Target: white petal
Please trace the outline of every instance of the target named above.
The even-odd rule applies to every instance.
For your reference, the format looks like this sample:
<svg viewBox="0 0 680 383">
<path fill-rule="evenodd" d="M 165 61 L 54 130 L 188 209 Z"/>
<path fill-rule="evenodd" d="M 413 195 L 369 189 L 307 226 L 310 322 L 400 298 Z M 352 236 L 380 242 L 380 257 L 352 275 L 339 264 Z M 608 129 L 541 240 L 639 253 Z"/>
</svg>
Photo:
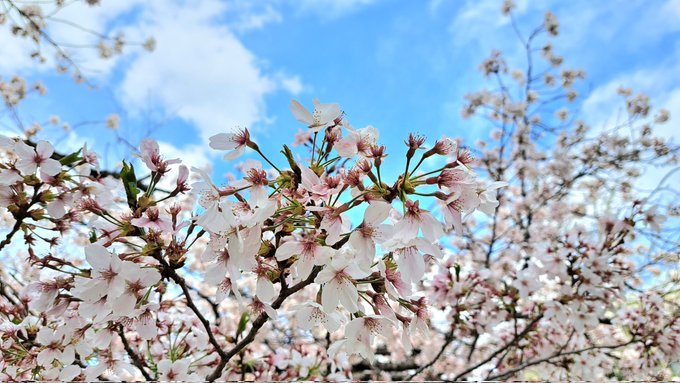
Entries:
<svg viewBox="0 0 680 383">
<path fill-rule="evenodd" d="M 334 270 L 330 267 L 324 267 L 319 273 L 315 279 L 314 282 L 318 284 L 322 284 L 327 283 L 333 279 L 335 275 L 335 270 Z"/>
<path fill-rule="evenodd" d="M 415 219 L 411 217 L 404 217 L 394 225 L 395 238 L 399 238 L 404 241 L 408 241 L 414 238 L 418 235 L 419 227 L 419 222 Z"/>
<path fill-rule="evenodd" d="M 297 120 L 307 125 L 311 125 L 313 122 L 313 118 L 311 113 L 303 106 L 295 100 L 291 100 L 290 107 L 291 111 Z"/>
<path fill-rule="evenodd" d="M 69 364 L 73 363 L 75 359 L 75 351 L 73 346 L 71 345 L 67 345 L 62 352 L 61 356 L 59 359 L 60 362 L 68 365 Z"/>
<path fill-rule="evenodd" d="M 444 236 L 444 232 L 441 223 L 436 219 L 428 212 L 424 212 L 422 215 L 422 220 L 421 227 L 424 237 L 433 242 L 438 240 Z"/>
<path fill-rule="evenodd" d="M 19 141 L 15 143 L 14 150 L 15 154 L 20 158 L 33 158 L 35 154 L 35 152 L 34 148 L 28 145 L 24 142 L 23 141 Z"/>
<path fill-rule="evenodd" d="M 399 270 L 405 282 L 416 282 L 420 280 L 424 274 L 425 266 L 424 259 L 422 255 L 415 251 L 403 251 L 396 259 Z"/>
<path fill-rule="evenodd" d="M 210 137 L 209 140 L 209 146 L 214 149 L 219 150 L 229 150 L 234 149 L 239 145 L 233 140 L 234 134 L 232 133 L 220 133 Z"/>
<path fill-rule="evenodd" d="M 235 159 L 239 157 L 243 154 L 245 150 L 245 146 L 242 146 L 224 155 L 224 159 L 230 161 Z"/>
<path fill-rule="evenodd" d="M 359 135 L 355 133 L 351 132 L 348 136 L 344 137 L 333 146 L 339 156 L 349 158 L 354 157 L 358 152 L 358 145 Z"/>
<path fill-rule="evenodd" d="M 327 314 L 326 321 L 324 325 L 328 332 L 333 332 L 337 330 L 340 326 L 341 325 L 341 321 L 338 317 L 337 312 L 332 312 L 334 313 Z"/>
<path fill-rule="evenodd" d="M 276 310 L 273 309 L 272 306 L 266 303 L 263 303 L 265 311 L 265 312 L 270 318 L 274 320 L 277 319 L 277 315 Z"/>
<path fill-rule="evenodd" d="M 136 328 L 141 338 L 146 340 L 150 340 L 156 337 L 158 333 L 158 328 L 157 330 L 155 318 L 150 320 L 142 321 L 137 322 Z"/>
<path fill-rule="evenodd" d="M 340 287 L 340 300 L 342 304 L 349 312 L 353 313 L 358 311 L 358 307 L 357 303 L 358 299 L 358 292 L 355 286 L 348 280 L 344 280 Z"/>
<path fill-rule="evenodd" d="M 329 123 L 333 122 L 336 118 L 340 116 L 341 112 L 340 104 L 334 103 L 325 103 L 323 104 L 317 104 L 315 109 L 318 113 L 318 118 L 321 123 Z"/>
<path fill-rule="evenodd" d="M 62 370 L 59 375 L 59 379 L 62 381 L 73 381 L 74 378 L 80 374 L 82 370 L 80 366 L 76 365 L 70 365 L 62 369 Z"/>
<path fill-rule="evenodd" d="M 338 251 L 331 247 L 325 246 L 320 246 L 315 250 L 314 257 L 314 265 L 323 265 L 328 264 L 331 259 Z"/>
<path fill-rule="evenodd" d="M 85 247 L 86 258 L 89 264 L 94 268 L 98 270 L 102 270 L 108 268 L 111 262 L 113 255 L 106 250 L 106 248 L 101 245 L 96 244 L 92 244 Z"/>
<path fill-rule="evenodd" d="M 296 263 L 298 277 L 303 280 L 307 278 L 310 275 L 314 265 L 314 258 L 307 256 L 302 256 Z"/>
<path fill-rule="evenodd" d="M 21 158 L 17 161 L 16 166 L 19 171 L 24 175 L 29 175 L 34 174 L 37 169 L 37 165 L 32 157 L 28 158 Z"/>
<path fill-rule="evenodd" d="M 284 243 L 277 248 L 275 255 L 276 259 L 280 261 L 290 258 L 291 256 L 300 254 L 301 250 L 301 244 L 298 242 L 292 241 L 294 242 L 288 242 Z"/>
<path fill-rule="evenodd" d="M 364 222 L 371 224 L 373 226 L 382 223 L 389 215 L 392 208 L 391 204 L 383 201 L 375 201 L 370 203 L 364 214 Z"/>
<path fill-rule="evenodd" d="M 112 307 L 113 311 L 116 316 L 123 317 L 131 316 L 134 311 L 134 308 L 137 302 L 136 298 L 128 294 L 124 294 L 119 297 L 113 300 Z"/>
<path fill-rule="evenodd" d="M 49 158 L 45 160 L 40 164 L 40 170 L 46 174 L 50 176 L 54 176 L 58 174 L 61 170 L 61 165 L 59 161 Z"/>
<path fill-rule="evenodd" d="M 260 277 L 262 278 L 258 278 L 257 283 L 256 290 L 256 294 L 259 299 L 264 302 L 269 302 L 273 300 L 276 295 L 276 292 L 273 284 L 270 280 Z"/>
<path fill-rule="evenodd" d="M 337 306 L 340 299 L 340 287 L 336 281 L 332 281 L 323 285 L 322 298 L 322 302 L 323 308 L 326 313 L 330 313 L 334 312 Z"/>
<path fill-rule="evenodd" d="M 301 173 L 302 183 L 304 187 L 308 190 L 312 190 L 313 187 L 321 182 L 321 178 L 309 168 L 305 166 L 300 166 Z"/>
<path fill-rule="evenodd" d="M 0 149 L 3 149 L 8 151 L 13 150 L 14 147 L 16 142 L 12 139 L 3 135 L 0 135 Z"/>
</svg>

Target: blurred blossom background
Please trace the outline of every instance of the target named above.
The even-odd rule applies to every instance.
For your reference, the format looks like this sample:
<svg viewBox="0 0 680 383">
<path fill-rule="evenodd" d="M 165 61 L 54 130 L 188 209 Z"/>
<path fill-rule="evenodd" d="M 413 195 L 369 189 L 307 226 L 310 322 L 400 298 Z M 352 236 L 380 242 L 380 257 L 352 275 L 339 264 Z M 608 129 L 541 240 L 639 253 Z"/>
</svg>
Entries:
<svg viewBox="0 0 680 383">
<path fill-rule="evenodd" d="M 0 31 L 0 74 L 21 74 L 29 80 L 41 80 L 48 91 L 44 97 L 32 96 L 16 110 L 17 116 L 5 110 L 0 117 L 2 133 L 16 134 L 28 126 L 18 126 L 17 118 L 41 130 L 40 135 L 56 143 L 58 152 L 77 150 L 84 142 L 104 155 L 102 166 L 112 170 L 145 136 L 157 139 L 166 158 L 180 157 L 187 164 L 202 167 L 212 162 L 215 176 L 229 172 L 231 167 L 207 146 L 208 136 L 246 126 L 265 152 L 276 151 L 302 127 L 291 114 L 288 105 L 293 97 L 310 108 L 313 99 L 340 103 L 353 127 L 376 126 L 382 134 L 380 140 L 394 156 L 402 154 L 402 138 L 412 131 L 427 135 L 431 142 L 444 134 L 462 138 L 469 144 L 489 138 L 492 126 L 482 119 L 463 120 L 461 112 L 465 94 L 491 85 L 477 68 L 494 49 L 503 51 L 510 70 L 523 67 L 527 59 L 513 27 L 527 36 L 533 27 L 542 23 L 546 9 L 554 12 L 560 22 L 560 34 L 554 41 L 555 53 L 565 58 L 565 66 L 583 69 L 588 77 L 577 85 L 576 115 L 565 116 L 588 120 L 593 126 L 604 128 L 625 116 L 625 104 L 616 89 L 622 85 L 647 94 L 656 107 L 680 113 L 680 0 L 515 2 L 515 27 L 501 12 L 501 0 L 466 1 L 310 0 L 299 1 L 141 0 L 104 0 L 94 8 L 77 1 L 60 10 L 49 30 L 54 41 L 64 45 L 88 82 L 77 85 L 68 74 L 60 75 L 53 72 L 53 55 L 45 54 L 47 64 L 31 60 L 32 42 L 11 37 L 7 22 Z M 87 31 L 98 31 L 134 42 L 115 55 L 115 41 L 100 45 L 100 37 Z M 676 123 L 661 125 L 655 132 L 663 137 L 680 136 Z M 402 163 L 390 160 L 386 173 L 398 173 Z M 666 171 L 652 172 L 644 178 L 651 185 Z"/>
</svg>

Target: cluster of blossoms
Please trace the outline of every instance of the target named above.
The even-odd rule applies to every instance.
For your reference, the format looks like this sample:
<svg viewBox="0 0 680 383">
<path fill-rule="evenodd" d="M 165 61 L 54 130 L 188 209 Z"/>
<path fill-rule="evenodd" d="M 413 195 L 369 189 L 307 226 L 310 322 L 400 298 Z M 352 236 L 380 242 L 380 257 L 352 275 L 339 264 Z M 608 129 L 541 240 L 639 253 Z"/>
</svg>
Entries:
<svg viewBox="0 0 680 383">
<path fill-rule="evenodd" d="M 247 348 L 266 322 L 287 323 L 308 331 L 326 331 L 330 344 L 317 358 L 330 365 L 328 375 L 347 379 L 347 354 L 373 361 L 376 336 L 389 339 L 399 332 L 402 348 L 411 350 L 412 338 L 429 333 L 428 303 L 417 287 L 432 263 L 442 259 L 443 251 L 438 242 L 450 228 L 461 230 L 463 218 L 478 209 L 491 215 L 496 208 L 495 192 L 503 183 L 483 184 L 470 168 L 471 153 L 450 138 L 442 138 L 426 149 L 424 136 L 408 136 L 404 172 L 394 181 L 383 180 L 381 173 L 387 153 L 374 127 L 355 129 L 347 122 L 338 104 L 316 103 L 312 114 L 294 100 L 291 106 L 294 115 L 308 127 L 309 159 L 297 160 L 287 145 L 282 152 L 289 167 L 280 167 L 262 153 L 245 128 L 211 137 L 210 147 L 228 152 L 224 157 L 231 161 L 247 150 L 258 152 L 272 168 L 264 169 L 258 161 L 249 160 L 239 165 L 243 178 L 218 187 L 202 169 L 191 172 L 177 160 L 164 159 L 156 142 L 143 139 L 137 156 L 149 173 L 148 183 L 139 181 L 132 165 L 125 163 L 119 174 L 104 177 L 98 169 L 96 155 L 85 148 L 66 156 L 56 155 L 51 144 L 43 140 L 34 144 L 16 138 L 0 137 L 5 157 L 0 170 L 2 206 L 13 226 L 1 246 L 7 249 L 15 235 L 22 231 L 28 262 L 37 267 L 36 278 L 3 305 L 3 374 L 12 379 L 127 379 L 144 377 L 165 380 L 230 378 L 251 371 L 268 371 L 243 363 Z M 289 366 L 301 357 L 298 378 L 318 372 L 318 364 L 299 353 L 290 355 Z M 420 170 L 426 159 L 436 156 L 444 159 L 438 169 Z M 434 213 L 422 207 L 428 199 L 440 201 L 443 208 Z M 279 368 L 282 360 L 271 360 Z"/>
<path fill-rule="evenodd" d="M 627 119 L 600 131 L 575 118 L 570 104 L 578 98 L 578 81 L 586 76 L 582 70 L 561 68 L 563 58 L 555 53 L 550 37 L 559 34 L 559 24 L 553 13 L 546 13 L 544 23 L 527 36 L 518 34 L 529 58 L 524 69 L 513 69 L 500 52 L 494 52 L 479 68 L 493 83 L 492 88 L 469 94 L 462 115 L 492 126 L 491 138 L 477 143 L 477 171 L 491 179 L 507 179 L 511 185 L 498 191 L 499 207 L 489 220 L 467 219 L 449 245 L 454 251 L 425 283 L 434 312 L 446 317 L 421 347 L 423 352 L 413 358 L 406 354 L 400 365 L 383 364 L 390 372 L 363 376 L 390 378 L 505 380 L 657 379 L 669 380 L 676 376 L 680 353 L 680 311 L 677 306 L 679 274 L 677 268 L 680 245 L 677 240 L 677 188 L 671 187 L 672 168 L 677 166 L 680 147 L 671 140 L 654 135 L 654 126 L 669 121 L 669 112 L 663 109 L 653 112 L 648 96 L 621 89 Z M 642 177 L 645 171 L 664 168 L 670 171 L 656 188 Z M 398 368 L 411 363 L 416 373 L 400 374 Z M 512 17 L 513 2 L 506 1 L 502 11 Z M 545 61 L 536 60 L 536 51 Z"/>
<path fill-rule="evenodd" d="M 539 53 L 544 65 L 532 59 L 520 71 L 496 51 L 479 67 L 494 87 L 468 95 L 462 114 L 494 127 L 489 140 L 479 141 L 475 150 L 445 136 L 428 146 L 424 137 L 412 133 L 405 140 L 404 156 L 388 156 L 375 127 L 352 128 L 338 104 L 313 101 L 313 111 L 293 100 L 290 111 L 303 124 L 291 145 L 301 147 L 297 154 L 284 144 L 281 156 L 266 156 L 245 127 L 210 137 L 209 146 L 235 163 L 238 174 L 224 181 L 212 179 L 206 170 L 186 167 L 177 159 L 165 158 L 154 140 L 142 140 L 133 163 L 123 162 L 120 171 L 110 172 L 99 168 L 97 154 L 85 147 L 74 153 L 59 153 L 51 143 L 39 139 L 41 124 L 24 128 L 24 137 L 0 137 L 0 381 L 37 380 L 134 380 L 189 381 L 244 380 L 338 380 L 673 379 L 680 359 L 679 258 L 676 189 L 664 177 L 655 189 L 639 183 L 645 169 L 677 165 L 680 146 L 653 134 L 655 126 L 669 121 L 669 112 L 651 108 L 649 97 L 621 87 L 627 121 L 601 132 L 574 118 L 570 106 L 577 98 L 583 70 L 565 69 L 550 39 L 561 30 L 554 14 L 546 13 L 542 25 L 527 36 L 518 35 L 530 58 Z M 45 11 L 9 6 L 8 11 L 25 26 L 17 35 L 44 39 Z M 23 79 L 0 79 L 0 89 L 7 108 L 14 108 L 30 91 Z M 103 57 L 119 51 L 115 39 L 98 48 Z M 122 122 L 113 114 L 101 124 L 115 131 Z M 512 18 L 513 3 L 506 0 L 501 11 Z M 265 161 L 239 160 L 247 152 Z M 398 168 L 398 177 L 386 180 L 384 175 Z"/>
</svg>

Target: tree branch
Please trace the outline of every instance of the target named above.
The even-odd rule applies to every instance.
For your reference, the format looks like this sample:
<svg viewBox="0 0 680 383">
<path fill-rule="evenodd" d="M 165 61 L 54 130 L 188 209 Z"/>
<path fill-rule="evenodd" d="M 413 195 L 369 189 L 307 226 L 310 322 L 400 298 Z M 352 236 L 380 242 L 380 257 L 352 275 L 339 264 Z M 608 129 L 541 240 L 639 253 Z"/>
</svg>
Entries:
<svg viewBox="0 0 680 383">
<path fill-rule="evenodd" d="M 467 375 L 471 372 L 490 361 L 499 354 L 503 352 L 508 348 L 511 347 L 527 334 L 531 331 L 534 326 L 543 316 L 542 312 L 535 318 L 525 327 L 523 331 L 518 334 L 508 343 L 494 352 L 486 358 L 475 365 L 470 367 L 454 377 L 451 381 L 460 381 L 463 377 Z"/>
<path fill-rule="evenodd" d="M 122 342 L 125 349 L 133 364 L 140 370 L 146 381 L 154 381 L 154 379 L 145 369 L 145 367 L 148 368 L 144 360 L 140 358 L 137 354 L 132 348 L 126 338 L 122 326 L 118 326 L 117 332 Z"/>
</svg>

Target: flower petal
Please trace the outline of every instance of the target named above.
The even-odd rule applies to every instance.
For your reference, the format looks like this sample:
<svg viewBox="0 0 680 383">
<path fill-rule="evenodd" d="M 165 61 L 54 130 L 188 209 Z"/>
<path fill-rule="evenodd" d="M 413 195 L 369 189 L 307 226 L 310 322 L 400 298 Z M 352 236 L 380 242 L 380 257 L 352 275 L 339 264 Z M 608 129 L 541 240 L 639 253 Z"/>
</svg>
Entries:
<svg viewBox="0 0 680 383">
<path fill-rule="evenodd" d="M 303 106 L 299 102 L 295 100 L 291 100 L 290 107 L 291 111 L 297 120 L 307 125 L 311 125 L 313 122 L 313 118 L 311 113 Z"/>
</svg>

